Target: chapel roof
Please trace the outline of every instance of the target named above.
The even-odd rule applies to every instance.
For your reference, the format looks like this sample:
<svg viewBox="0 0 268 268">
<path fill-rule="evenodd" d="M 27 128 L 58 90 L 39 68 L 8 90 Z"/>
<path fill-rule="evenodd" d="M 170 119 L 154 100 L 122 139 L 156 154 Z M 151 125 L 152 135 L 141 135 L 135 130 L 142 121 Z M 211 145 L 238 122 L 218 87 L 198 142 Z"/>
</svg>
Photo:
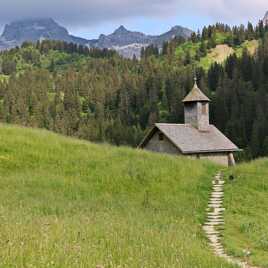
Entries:
<svg viewBox="0 0 268 268">
<path fill-rule="evenodd" d="M 155 125 L 153 129 L 152 129 L 142 142 L 139 147 L 144 148 L 149 141 L 156 132 L 158 130 L 165 135 L 170 142 L 174 145 L 184 154 L 206 153 L 210 153 L 231 152 L 240 151 L 238 147 L 233 143 L 220 131 L 213 125 L 209 125 L 208 131 L 204 132 L 200 131 L 196 128 L 188 124 L 164 124 L 160 123 Z"/>
<path fill-rule="evenodd" d="M 184 103 L 191 102 L 210 102 L 210 99 L 201 91 L 197 85 L 196 80 L 193 88 L 189 93 L 183 100 L 182 102 Z"/>
</svg>

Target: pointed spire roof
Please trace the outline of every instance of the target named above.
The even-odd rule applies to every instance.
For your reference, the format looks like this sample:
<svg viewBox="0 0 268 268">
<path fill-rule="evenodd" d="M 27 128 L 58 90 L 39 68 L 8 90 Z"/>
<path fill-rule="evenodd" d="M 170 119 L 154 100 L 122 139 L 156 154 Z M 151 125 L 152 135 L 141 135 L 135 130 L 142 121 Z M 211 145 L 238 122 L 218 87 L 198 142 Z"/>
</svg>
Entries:
<svg viewBox="0 0 268 268">
<path fill-rule="evenodd" d="M 182 102 L 184 103 L 191 102 L 210 102 L 210 100 L 198 87 L 197 83 L 197 79 L 195 77 L 195 83 L 193 88 L 190 92 L 184 99 Z"/>
</svg>

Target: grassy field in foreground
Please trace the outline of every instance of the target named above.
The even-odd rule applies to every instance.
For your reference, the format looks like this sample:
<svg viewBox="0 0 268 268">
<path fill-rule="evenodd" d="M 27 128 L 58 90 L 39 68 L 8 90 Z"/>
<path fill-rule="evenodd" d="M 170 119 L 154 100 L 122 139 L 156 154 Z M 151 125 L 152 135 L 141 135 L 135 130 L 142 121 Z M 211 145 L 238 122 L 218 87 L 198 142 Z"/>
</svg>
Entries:
<svg viewBox="0 0 268 268">
<path fill-rule="evenodd" d="M 99 264 L 105 267 L 136 267 L 213 268 L 233 267 L 212 255 L 208 247 L 201 228 L 205 215 L 205 210 L 210 190 L 211 178 L 218 168 L 209 163 L 157 155 L 125 148 L 116 148 L 106 145 L 96 145 L 63 137 L 44 131 L 0 125 L 0 267 L 95 267 Z"/>
<path fill-rule="evenodd" d="M 225 206 L 226 210 L 225 217 L 226 224 L 225 237 L 224 241 L 229 253 L 246 259 L 253 264 L 267 268 L 268 266 L 268 159 L 262 159 L 251 163 L 238 166 L 228 172 L 234 174 L 235 180 L 228 183 L 225 189 Z M 249 252 L 249 256 L 247 257 L 245 252 Z"/>
</svg>

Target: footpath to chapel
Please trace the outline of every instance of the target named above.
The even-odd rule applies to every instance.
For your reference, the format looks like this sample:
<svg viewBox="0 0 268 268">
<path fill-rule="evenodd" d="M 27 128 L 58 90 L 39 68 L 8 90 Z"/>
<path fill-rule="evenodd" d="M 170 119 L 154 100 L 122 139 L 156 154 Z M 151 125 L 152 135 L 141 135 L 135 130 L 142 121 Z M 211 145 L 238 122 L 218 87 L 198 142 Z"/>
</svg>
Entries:
<svg viewBox="0 0 268 268">
<path fill-rule="evenodd" d="M 251 266 L 246 262 L 240 260 L 227 254 L 226 253 L 222 244 L 222 231 L 224 228 L 224 214 L 225 208 L 223 207 L 224 193 L 224 186 L 225 182 L 221 173 L 220 172 L 213 178 L 213 186 L 212 190 L 207 209 L 207 216 L 205 224 L 203 225 L 203 229 L 209 241 L 209 243 L 215 255 L 223 258 L 228 262 L 239 266 L 243 268 L 259 268 L 261 267 Z"/>
</svg>

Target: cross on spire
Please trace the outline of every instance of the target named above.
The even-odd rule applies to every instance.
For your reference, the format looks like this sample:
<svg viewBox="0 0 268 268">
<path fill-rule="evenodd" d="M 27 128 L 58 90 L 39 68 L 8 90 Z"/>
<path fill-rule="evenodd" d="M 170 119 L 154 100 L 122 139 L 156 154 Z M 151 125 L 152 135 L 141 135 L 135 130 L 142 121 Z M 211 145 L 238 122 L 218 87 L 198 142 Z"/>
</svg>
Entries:
<svg viewBox="0 0 268 268">
<path fill-rule="evenodd" d="M 194 79 L 194 86 L 198 87 L 197 86 L 197 78 L 195 74 Z"/>
<path fill-rule="evenodd" d="M 194 76 L 194 85 L 192 89 L 186 97 L 185 97 L 183 101 L 184 103 L 193 102 L 210 102 L 210 100 L 199 88 L 197 84 L 197 78 L 198 77 Z"/>
</svg>

